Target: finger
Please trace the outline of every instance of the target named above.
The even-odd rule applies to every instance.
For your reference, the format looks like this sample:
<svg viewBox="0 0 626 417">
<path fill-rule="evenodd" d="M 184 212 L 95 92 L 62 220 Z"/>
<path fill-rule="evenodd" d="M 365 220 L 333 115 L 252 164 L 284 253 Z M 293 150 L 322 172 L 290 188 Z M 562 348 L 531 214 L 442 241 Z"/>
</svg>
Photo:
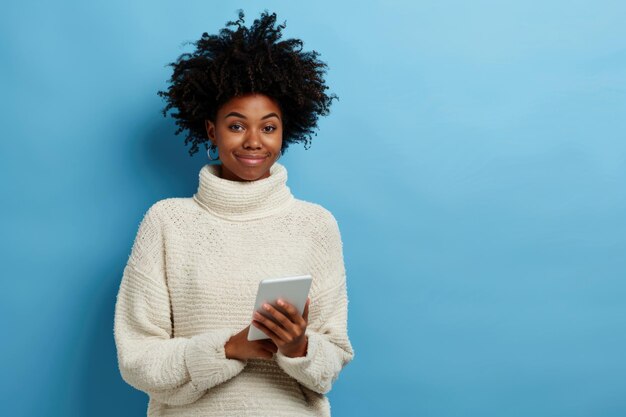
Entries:
<svg viewBox="0 0 626 417">
<path fill-rule="evenodd" d="M 289 316 L 291 322 L 299 327 L 305 327 L 306 323 L 303 318 L 298 312 L 296 308 L 291 304 L 284 300 L 280 299 L 277 302 L 278 306 L 285 310 Z"/>
<path fill-rule="evenodd" d="M 283 307 L 277 304 L 275 305 L 270 306 L 273 307 L 275 311 L 276 311 L 282 315 L 285 319 L 278 322 L 282 325 L 282 326 L 288 330 L 289 330 L 294 323 L 289 312 Z M 276 320 L 278 321 L 280 317 L 279 315 L 276 315 Z"/>
<path fill-rule="evenodd" d="M 307 298 L 307 301 L 305 305 L 304 310 L 302 315 L 304 320 L 308 323 L 308 316 L 309 312 L 310 298 Z"/>
<path fill-rule="evenodd" d="M 275 323 L 271 320 L 267 318 L 258 318 L 257 313 L 255 313 L 254 319 L 251 323 L 264 333 L 277 345 L 281 345 L 284 343 L 282 337 L 277 332 L 280 327 Z"/>
<path fill-rule="evenodd" d="M 267 303 L 262 306 L 268 314 L 269 313 L 277 323 L 277 329 L 272 328 L 274 332 L 284 337 L 297 332 L 297 325 L 288 317 L 282 312 L 277 308 Z M 281 331 L 284 333 L 282 335 Z M 268 325 L 269 328 L 269 322 Z"/>
<path fill-rule="evenodd" d="M 271 314 L 271 318 L 269 318 L 259 312 L 258 311 L 254 313 L 254 320 L 261 322 L 264 326 L 270 330 L 282 341 L 287 341 L 291 340 L 289 333 L 281 324 L 277 322 L 278 319 L 274 317 L 274 314 L 278 314 L 278 312 L 270 306 L 270 310 L 266 310 L 266 314 Z"/>
<path fill-rule="evenodd" d="M 252 324 L 260 330 L 269 337 L 276 344 L 281 343 L 281 338 L 277 335 L 270 329 L 264 324 L 259 321 L 253 319 Z"/>
<path fill-rule="evenodd" d="M 265 327 L 269 329 L 283 342 L 289 342 L 291 339 L 289 332 L 279 324 L 274 321 L 275 320 L 279 320 L 274 316 L 279 314 L 288 322 L 285 317 L 270 306 L 270 310 L 266 311 L 274 317 L 274 320 L 269 318 L 268 318 L 258 312 L 255 312 L 254 319 L 262 323 Z"/>
</svg>

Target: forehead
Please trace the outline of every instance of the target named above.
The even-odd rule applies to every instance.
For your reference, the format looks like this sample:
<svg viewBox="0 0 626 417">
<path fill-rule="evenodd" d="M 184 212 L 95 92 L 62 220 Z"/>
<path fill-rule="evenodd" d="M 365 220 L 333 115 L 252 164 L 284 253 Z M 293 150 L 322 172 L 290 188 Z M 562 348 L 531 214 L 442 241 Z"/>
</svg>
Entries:
<svg viewBox="0 0 626 417">
<path fill-rule="evenodd" d="M 252 115 L 257 115 L 261 117 L 270 112 L 277 112 L 280 116 L 280 108 L 276 100 L 266 95 L 258 93 L 253 93 L 235 97 L 234 97 L 221 106 L 218 113 L 224 114 L 228 112 L 235 111 L 243 114 Z"/>
</svg>

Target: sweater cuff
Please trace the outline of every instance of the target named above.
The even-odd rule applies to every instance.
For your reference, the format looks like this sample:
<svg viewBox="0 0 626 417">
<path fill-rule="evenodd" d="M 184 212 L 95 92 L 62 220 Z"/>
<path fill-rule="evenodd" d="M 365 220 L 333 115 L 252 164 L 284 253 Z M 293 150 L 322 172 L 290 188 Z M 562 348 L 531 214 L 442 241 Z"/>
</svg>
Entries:
<svg viewBox="0 0 626 417">
<path fill-rule="evenodd" d="M 288 374 L 299 381 L 303 382 L 311 380 L 311 376 L 319 374 L 320 370 L 315 368 L 320 365 L 314 359 L 318 350 L 321 336 L 315 332 L 307 331 L 308 345 L 306 355 L 301 357 L 290 357 L 283 354 L 278 350 L 275 354 L 275 359 L 278 365 Z"/>
<path fill-rule="evenodd" d="M 207 332 L 199 334 L 190 338 L 185 350 L 185 362 L 190 375 L 192 384 L 199 390 L 205 390 L 226 381 L 241 372 L 247 363 L 247 361 L 226 358 L 225 349 L 225 344 L 232 336 L 239 331 L 227 328 Z"/>
</svg>

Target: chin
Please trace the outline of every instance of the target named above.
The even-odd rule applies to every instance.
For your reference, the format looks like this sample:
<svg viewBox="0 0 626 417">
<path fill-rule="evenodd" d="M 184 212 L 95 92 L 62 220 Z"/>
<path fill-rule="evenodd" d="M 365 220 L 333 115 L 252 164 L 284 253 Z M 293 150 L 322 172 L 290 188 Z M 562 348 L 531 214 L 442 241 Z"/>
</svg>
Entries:
<svg viewBox="0 0 626 417">
<path fill-rule="evenodd" d="M 238 166 L 236 171 L 227 167 L 231 173 L 237 177 L 241 180 L 246 181 L 255 181 L 260 179 L 268 174 L 270 169 L 271 165 L 266 167 L 267 166 L 244 167 Z"/>
</svg>

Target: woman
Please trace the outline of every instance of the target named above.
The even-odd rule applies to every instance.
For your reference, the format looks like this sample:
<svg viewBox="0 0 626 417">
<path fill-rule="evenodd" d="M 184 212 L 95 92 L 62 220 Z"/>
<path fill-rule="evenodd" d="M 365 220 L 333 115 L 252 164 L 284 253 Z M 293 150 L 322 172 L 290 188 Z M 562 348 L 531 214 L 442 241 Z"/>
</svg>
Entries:
<svg viewBox="0 0 626 417">
<path fill-rule="evenodd" d="M 169 89 L 158 93 L 169 102 L 163 112 L 176 107 L 177 134 L 187 129 L 192 155 L 203 142 L 210 152 L 216 149 L 221 165 L 206 164 L 200 171 L 198 191 L 190 198 L 167 198 L 152 205 L 143 217 L 121 280 L 115 311 L 114 333 L 121 375 L 126 382 L 149 395 L 148 416 L 330 416 L 330 405 L 325 395 L 354 354 L 347 332 L 347 290 L 340 232 L 334 215 L 320 205 L 294 198 L 287 184 L 287 168 L 276 161 L 291 143 L 310 140 L 319 115 L 326 115 L 333 96 L 325 95 L 324 63 L 317 60 L 317 52 L 302 52 L 302 41 L 295 39 L 279 41 L 284 24 L 274 28 L 276 14 L 263 13 L 249 29 L 243 26 L 243 11 L 239 11 L 236 30 L 222 29 L 218 35 L 203 34 L 192 54 L 182 54 L 175 63 Z M 288 303 L 268 308 L 273 320 L 252 312 L 259 281 L 265 278 L 301 275 L 310 274 L 314 280 L 302 315 Z M 270 339 L 249 342 L 247 336 L 250 324 L 259 327 Z"/>
</svg>

